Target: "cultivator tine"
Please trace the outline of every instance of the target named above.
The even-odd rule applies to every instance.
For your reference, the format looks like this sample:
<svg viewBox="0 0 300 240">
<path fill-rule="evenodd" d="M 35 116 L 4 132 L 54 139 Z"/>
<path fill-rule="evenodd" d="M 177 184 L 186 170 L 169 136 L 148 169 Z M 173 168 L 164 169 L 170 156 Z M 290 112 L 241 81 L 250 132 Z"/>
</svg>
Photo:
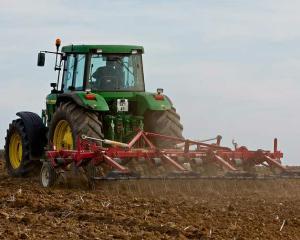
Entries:
<svg viewBox="0 0 300 240">
<path fill-rule="evenodd" d="M 165 160 L 173 166 L 178 170 L 185 172 L 186 171 L 190 171 L 179 164 L 174 160 L 170 157 L 163 153 L 161 155 L 163 158 Z"/>
<path fill-rule="evenodd" d="M 266 155 L 264 157 L 265 161 L 269 164 L 269 166 L 278 168 L 279 169 L 284 172 L 288 171 L 287 170 L 286 167 L 285 167 L 279 163 L 279 162 L 272 158 Z"/>
<path fill-rule="evenodd" d="M 107 155 L 103 155 L 104 159 L 107 163 L 109 165 L 121 172 L 124 173 L 128 173 L 129 171 L 129 170 L 118 163 L 108 156 Z"/>
<path fill-rule="evenodd" d="M 217 162 L 218 163 L 222 166 L 226 168 L 228 170 L 233 171 L 237 171 L 237 169 L 221 157 L 215 154 L 214 153 L 214 157 Z"/>
</svg>

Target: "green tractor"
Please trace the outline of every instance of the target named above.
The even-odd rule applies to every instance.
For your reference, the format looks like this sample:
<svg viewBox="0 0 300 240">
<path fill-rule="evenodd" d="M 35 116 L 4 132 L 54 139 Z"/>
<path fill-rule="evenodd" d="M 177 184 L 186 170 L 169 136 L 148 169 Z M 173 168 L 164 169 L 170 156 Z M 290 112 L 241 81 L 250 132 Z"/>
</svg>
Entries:
<svg viewBox="0 0 300 240">
<path fill-rule="evenodd" d="M 56 52 L 42 51 L 38 53 L 38 66 L 44 66 L 46 53 L 56 54 L 55 69 L 58 73 L 57 81 L 51 84 L 52 91 L 46 96 L 46 107 L 41 116 L 31 112 L 17 112 L 18 119 L 12 121 L 8 129 L 5 144 L 5 157 L 8 174 L 12 176 L 26 176 L 39 166 L 46 149 L 75 149 L 77 138 L 84 134 L 90 137 L 101 139 L 105 138 L 122 142 L 126 142 L 132 138 L 139 129 L 172 136 L 181 137 L 183 128 L 180 122 L 180 118 L 168 97 L 163 94 L 163 89 L 157 89 L 156 93 L 145 92 L 142 57 L 144 50 L 142 46 L 116 45 L 72 45 L 64 46 L 59 52 L 60 40 L 56 39 Z M 157 141 L 157 145 L 162 144 Z"/>
</svg>

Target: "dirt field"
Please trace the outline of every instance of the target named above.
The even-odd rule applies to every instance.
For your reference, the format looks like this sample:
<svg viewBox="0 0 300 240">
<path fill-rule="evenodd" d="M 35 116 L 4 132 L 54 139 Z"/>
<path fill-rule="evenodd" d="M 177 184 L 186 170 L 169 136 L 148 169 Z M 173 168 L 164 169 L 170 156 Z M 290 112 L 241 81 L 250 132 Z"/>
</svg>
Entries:
<svg viewBox="0 0 300 240">
<path fill-rule="evenodd" d="M 237 239 L 300 239 L 300 180 L 270 180 L 262 181 L 240 180 L 222 180 L 157 181 L 104 182 L 98 183 L 95 191 L 89 191 L 82 188 L 71 188 L 57 187 L 53 189 L 44 189 L 40 187 L 37 178 L 15 179 L 9 178 L 1 165 L 0 176 L 0 239 Z"/>
</svg>

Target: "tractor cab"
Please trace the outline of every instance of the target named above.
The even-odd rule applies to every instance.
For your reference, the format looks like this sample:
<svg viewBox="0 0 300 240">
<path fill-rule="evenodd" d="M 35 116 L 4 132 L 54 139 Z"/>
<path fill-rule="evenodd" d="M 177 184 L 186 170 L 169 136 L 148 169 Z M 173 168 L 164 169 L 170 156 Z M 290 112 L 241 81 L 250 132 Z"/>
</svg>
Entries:
<svg viewBox="0 0 300 240">
<path fill-rule="evenodd" d="M 138 46 L 87 45 L 72 45 L 61 48 L 65 59 L 63 71 L 63 78 L 61 86 L 61 90 L 64 92 L 73 91 L 85 91 L 100 92 L 104 91 L 108 92 L 127 91 L 141 92 L 145 91 L 143 74 L 142 59 L 143 48 Z M 117 47 L 118 51 L 115 50 Z"/>
</svg>

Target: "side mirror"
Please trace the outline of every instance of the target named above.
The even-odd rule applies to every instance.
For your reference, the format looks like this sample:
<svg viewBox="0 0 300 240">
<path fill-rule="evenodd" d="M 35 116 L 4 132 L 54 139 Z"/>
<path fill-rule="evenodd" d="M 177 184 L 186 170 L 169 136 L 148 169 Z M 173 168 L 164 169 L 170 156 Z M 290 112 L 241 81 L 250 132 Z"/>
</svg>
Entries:
<svg viewBox="0 0 300 240">
<path fill-rule="evenodd" d="M 40 66 L 41 67 L 45 65 L 45 53 L 39 52 L 41 53 L 38 53 L 37 67 L 38 66 Z"/>
<path fill-rule="evenodd" d="M 58 83 L 50 83 L 50 87 L 55 88 L 56 88 L 57 84 Z"/>
</svg>

